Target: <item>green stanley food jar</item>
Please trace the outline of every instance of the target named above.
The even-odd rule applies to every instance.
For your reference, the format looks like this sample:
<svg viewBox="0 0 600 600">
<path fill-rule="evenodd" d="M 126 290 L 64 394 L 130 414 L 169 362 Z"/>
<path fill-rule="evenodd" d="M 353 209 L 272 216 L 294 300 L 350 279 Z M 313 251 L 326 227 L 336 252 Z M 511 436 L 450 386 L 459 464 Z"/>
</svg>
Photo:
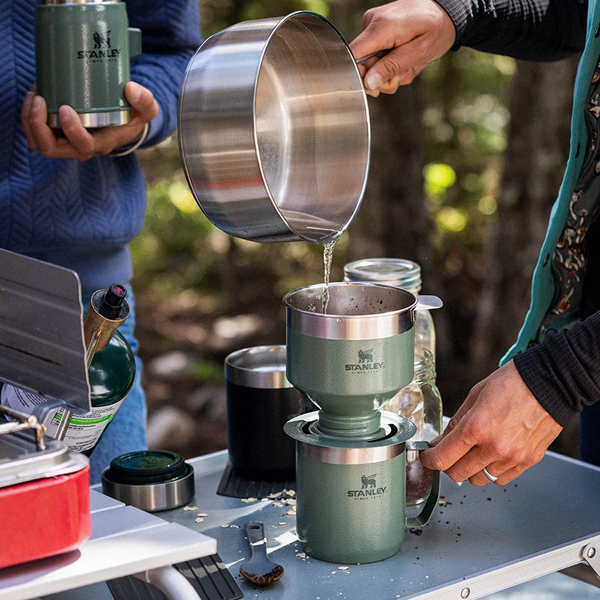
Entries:
<svg viewBox="0 0 600 600">
<path fill-rule="evenodd" d="M 45 99 L 48 109 L 48 123 L 50 127 L 61 128 L 58 112 L 61 105 L 69 105 L 77 112 L 84 127 L 91 128 L 123 125 L 131 122 L 130 107 L 125 98 L 124 89 L 130 78 L 130 61 L 141 56 L 141 33 L 139 29 L 128 28 L 128 20 L 125 3 L 120 0 L 47 0 L 36 7 L 35 21 L 36 75 L 37 93 Z"/>
<path fill-rule="evenodd" d="M 116 329 L 129 317 L 130 309 L 125 297 L 128 292 L 123 285 L 114 284 L 107 290 L 99 290 L 93 294 L 84 323 L 84 330 L 92 411 L 87 415 L 72 415 L 64 409 L 58 409 L 46 423 L 47 435 L 54 438 L 63 439 L 71 450 L 90 456 L 126 398 L 133 384 L 136 371 L 135 356 L 127 341 Z M 47 401 L 44 397 L 6 384 L 2 389 L 0 400 L 3 405 L 31 414 L 36 406 Z M 64 421 L 71 417 L 65 432 Z"/>
</svg>

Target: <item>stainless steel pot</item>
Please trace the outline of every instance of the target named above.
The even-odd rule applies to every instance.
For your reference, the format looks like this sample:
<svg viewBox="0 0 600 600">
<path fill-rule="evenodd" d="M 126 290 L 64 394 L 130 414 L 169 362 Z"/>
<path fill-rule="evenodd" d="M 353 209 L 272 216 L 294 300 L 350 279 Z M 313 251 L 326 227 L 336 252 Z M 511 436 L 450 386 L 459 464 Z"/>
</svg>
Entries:
<svg viewBox="0 0 600 600">
<path fill-rule="evenodd" d="M 200 207 L 212 223 L 231 235 L 259 242 L 306 240 L 323 244 L 339 237 L 351 222 L 361 203 L 366 183 L 370 153 L 370 125 L 363 83 L 353 55 L 343 37 L 331 23 L 316 13 L 301 11 L 282 18 L 242 22 L 217 33 L 205 41 L 189 64 L 181 91 L 179 114 L 180 151 L 188 182 Z"/>
</svg>

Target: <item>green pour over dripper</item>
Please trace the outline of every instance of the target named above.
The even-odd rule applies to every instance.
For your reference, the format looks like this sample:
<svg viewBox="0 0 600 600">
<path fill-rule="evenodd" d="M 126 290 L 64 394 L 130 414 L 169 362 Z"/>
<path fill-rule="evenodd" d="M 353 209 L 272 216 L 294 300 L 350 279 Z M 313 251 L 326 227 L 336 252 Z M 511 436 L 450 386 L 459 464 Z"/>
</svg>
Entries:
<svg viewBox="0 0 600 600">
<path fill-rule="evenodd" d="M 412 381 L 414 353 L 414 324 L 417 298 L 407 291 L 382 285 L 357 283 L 333 283 L 328 286 L 327 314 L 323 314 L 325 285 L 315 285 L 290 292 L 284 299 L 287 306 L 287 375 L 290 382 L 307 395 L 320 410 L 318 428 L 322 432 L 338 436 L 357 437 L 364 439 L 376 437 L 380 429 L 380 408 L 400 390 Z"/>
</svg>

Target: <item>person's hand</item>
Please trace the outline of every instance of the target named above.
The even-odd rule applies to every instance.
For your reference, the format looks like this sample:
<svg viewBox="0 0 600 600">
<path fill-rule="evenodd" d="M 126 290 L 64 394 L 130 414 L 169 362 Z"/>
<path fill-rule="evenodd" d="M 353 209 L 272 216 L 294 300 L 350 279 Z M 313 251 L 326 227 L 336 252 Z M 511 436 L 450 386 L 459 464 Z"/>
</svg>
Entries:
<svg viewBox="0 0 600 600">
<path fill-rule="evenodd" d="M 64 137 L 56 135 L 47 124 L 47 108 L 45 100 L 40 96 L 36 96 L 33 90 L 27 93 L 22 109 L 21 118 L 25 134 L 30 149 L 37 151 L 47 158 L 71 158 L 84 161 L 96 156 L 108 154 L 118 148 L 136 143 L 141 137 L 146 125 L 158 115 L 159 107 L 152 93 L 144 87 L 134 82 L 128 82 L 125 88 L 125 95 L 131 106 L 131 121 L 127 125 L 101 128 L 90 132 L 84 128 L 76 112 L 69 106 L 60 106 L 59 113 Z"/>
<path fill-rule="evenodd" d="M 482 469 L 499 478 L 495 483 L 500 486 L 505 485 L 520 475 L 528 468 L 541 461 L 547 448 L 563 429 L 539 403 L 525 384 L 512 360 L 474 387 L 457 413 L 451 420 L 443 435 L 432 442 L 434 447 L 421 453 L 421 460 L 425 467 L 446 472 L 454 481 L 461 482 L 467 479 L 477 487 L 490 483 Z"/>
<path fill-rule="evenodd" d="M 453 22 L 443 8 L 433 0 L 400 0 L 366 11 L 363 20 L 363 32 L 349 45 L 357 59 L 384 50 L 393 49 L 390 53 L 378 60 L 374 58 L 361 65 L 367 93 L 377 97 L 381 93 L 394 94 L 400 85 L 408 85 L 431 62 L 440 57 L 453 46 L 456 36 L 456 32 Z"/>
</svg>

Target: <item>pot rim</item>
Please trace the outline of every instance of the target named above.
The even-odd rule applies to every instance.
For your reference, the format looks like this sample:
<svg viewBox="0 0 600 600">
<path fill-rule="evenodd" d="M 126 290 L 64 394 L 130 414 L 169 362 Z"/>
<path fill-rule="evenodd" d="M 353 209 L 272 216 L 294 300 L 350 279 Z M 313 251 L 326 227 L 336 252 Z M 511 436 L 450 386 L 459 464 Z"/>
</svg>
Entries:
<svg viewBox="0 0 600 600">
<path fill-rule="evenodd" d="M 370 167 L 371 126 L 367 98 L 362 77 L 354 56 L 347 42 L 339 29 L 325 17 L 313 11 L 307 10 L 300 10 L 291 13 L 281 19 L 272 30 L 264 44 L 258 64 L 254 81 L 253 108 L 253 113 L 252 117 L 254 146 L 257 158 L 258 166 L 266 194 L 279 217 L 290 231 L 304 241 L 323 244 L 339 239 L 352 223 L 362 204 L 368 181 L 368 175 Z M 296 230 L 285 217 L 276 203 L 264 170 L 258 139 L 257 114 L 256 108 L 258 87 L 259 80 L 265 58 L 269 45 L 279 29 L 287 22 L 295 19 L 301 15 L 308 15 L 319 18 L 330 26 L 337 35 L 350 56 L 352 64 L 362 86 L 367 130 L 367 145 L 368 149 L 362 188 L 357 202 L 351 216 L 340 230 L 332 236 L 315 239 L 305 235 Z"/>
</svg>

